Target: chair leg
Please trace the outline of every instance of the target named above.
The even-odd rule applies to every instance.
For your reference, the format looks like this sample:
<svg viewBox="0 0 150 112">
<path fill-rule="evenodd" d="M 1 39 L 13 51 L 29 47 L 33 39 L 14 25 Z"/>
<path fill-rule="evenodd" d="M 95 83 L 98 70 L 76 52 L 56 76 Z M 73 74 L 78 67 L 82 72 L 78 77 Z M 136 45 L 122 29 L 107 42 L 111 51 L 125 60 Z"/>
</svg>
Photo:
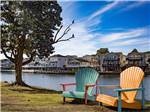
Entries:
<svg viewBox="0 0 150 112">
<path fill-rule="evenodd" d="M 122 105 L 121 96 L 121 92 L 118 92 L 118 112 L 122 112 Z"/>
<path fill-rule="evenodd" d="M 99 107 L 100 106 L 104 106 L 102 104 L 102 102 L 98 102 Z"/>
<path fill-rule="evenodd" d="M 63 102 L 65 105 L 65 97 L 63 97 Z"/>
<path fill-rule="evenodd" d="M 145 98 L 144 93 L 144 89 L 145 91 L 143 82 L 142 80 L 142 110 L 144 110 Z"/>
<path fill-rule="evenodd" d="M 86 105 L 87 103 L 88 96 L 87 93 L 87 87 L 86 89 L 85 94 L 84 98 L 85 96 L 85 101 L 84 99 Z"/>
<path fill-rule="evenodd" d="M 100 102 L 99 105 L 102 106 L 102 102 Z"/>
<path fill-rule="evenodd" d="M 87 104 L 87 98 L 85 98 L 85 104 Z"/>
</svg>

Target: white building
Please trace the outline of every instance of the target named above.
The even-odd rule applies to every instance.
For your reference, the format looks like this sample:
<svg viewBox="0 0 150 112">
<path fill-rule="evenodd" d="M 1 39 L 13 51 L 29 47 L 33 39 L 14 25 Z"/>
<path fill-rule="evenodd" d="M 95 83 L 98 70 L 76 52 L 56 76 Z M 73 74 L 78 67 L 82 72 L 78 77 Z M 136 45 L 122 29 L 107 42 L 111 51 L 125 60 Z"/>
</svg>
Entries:
<svg viewBox="0 0 150 112">
<path fill-rule="evenodd" d="M 79 58 L 75 55 L 69 55 L 65 56 L 57 54 L 58 55 L 49 56 L 51 57 L 43 59 L 35 58 L 35 60 L 28 64 L 23 67 L 26 68 L 46 68 L 44 67 L 51 68 L 66 68 L 64 67 L 71 68 L 86 67 L 91 67 L 91 62 L 83 58 Z"/>
<path fill-rule="evenodd" d="M 0 60 L 0 68 L 11 68 L 15 65 L 8 59 L 4 59 Z"/>
<path fill-rule="evenodd" d="M 53 67 L 56 68 L 54 67 L 58 68 L 62 68 L 66 66 L 67 62 L 67 57 L 65 56 L 60 55 L 58 54 L 59 55 L 54 55 L 49 58 L 48 63 L 49 68 L 50 67 Z"/>
<path fill-rule="evenodd" d="M 67 63 L 66 67 L 71 68 L 85 67 L 90 67 L 90 62 L 81 58 L 72 58 L 74 59 L 69 59 Z"/>
<path fill-rule="evenodd" d="M 69 56 L 71 55 L 69 55 L 65 56 L 57 54 L 58 55 L 49 56 L 51 57 L 47 58 L 40 59 L 37 57 L 30 63 L 22 67 L 27 68 L 46 68 L 44 67 L 53 68 L 62 68 L 67 67 L 69 61 L 74 59 L 78 57 L 74 55 Z"/>
</svg>

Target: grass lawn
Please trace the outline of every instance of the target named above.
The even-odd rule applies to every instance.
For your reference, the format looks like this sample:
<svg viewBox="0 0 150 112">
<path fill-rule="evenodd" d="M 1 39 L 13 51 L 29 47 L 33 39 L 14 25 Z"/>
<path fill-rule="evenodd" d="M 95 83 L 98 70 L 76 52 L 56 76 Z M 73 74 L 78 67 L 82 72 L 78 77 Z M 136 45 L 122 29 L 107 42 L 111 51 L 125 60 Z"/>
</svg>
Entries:
<svg viewBox="0 0 150 112">
<path fill-rule="evenodd" d="M 81 104 L 71 104 L 73 103 L 62 104 L 62 100 L 61 93 L 59 92 L 52 91 L 43 89 L 35 88 L 31 88 L 16 86 L 11 86 L 6 83 L 1 83 L 1 112 L 114 112 L 116 111 L 109 108 L 103 107 L 101 107 L 97 105 L 86 105 L 79 103 Z M 150 106 L 150 103 L 147 103 L 147 106 Z M 73 99 L 69 99 L 69 102 L 73 101 L 71 100 Z"/>
</svg>

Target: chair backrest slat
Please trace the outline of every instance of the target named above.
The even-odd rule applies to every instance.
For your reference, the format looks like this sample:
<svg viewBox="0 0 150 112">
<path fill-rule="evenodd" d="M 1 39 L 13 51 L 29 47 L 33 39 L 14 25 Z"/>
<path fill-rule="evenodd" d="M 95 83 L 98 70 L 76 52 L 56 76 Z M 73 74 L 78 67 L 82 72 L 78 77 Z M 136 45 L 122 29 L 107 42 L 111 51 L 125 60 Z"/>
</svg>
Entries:
<svg viewBox="0 0 150 112">
<path fill-rule="evenodd" d="M 80 68 L 79 71 L 77 71 L 75 75 L 76 81 L 76 91 L 84 92 L 85 90 L 85 85 L 88 84 L 95 84 L 98 78 L 99 74 L 97 71 L 91 68 Z M 89 94 L 92 90 L 91 87 L 88 91 Z"/>
<path fill-rule="evenodd" d="M 129 68 L 125 70 L 121 73 L 120 82 L 120 86 L 122 89 L 131 88 L 139 88 L 140 85 L 144 77 L 144 73 L 142 69 L 138 67 L 129 67 Z M 123 99 L 131 101 L 131 102 L 134 101 L 135 97 L 136 97 L 137 91 L 133 91 L 129 92 L 123 92 L 122 95 Z"/>
</svg>

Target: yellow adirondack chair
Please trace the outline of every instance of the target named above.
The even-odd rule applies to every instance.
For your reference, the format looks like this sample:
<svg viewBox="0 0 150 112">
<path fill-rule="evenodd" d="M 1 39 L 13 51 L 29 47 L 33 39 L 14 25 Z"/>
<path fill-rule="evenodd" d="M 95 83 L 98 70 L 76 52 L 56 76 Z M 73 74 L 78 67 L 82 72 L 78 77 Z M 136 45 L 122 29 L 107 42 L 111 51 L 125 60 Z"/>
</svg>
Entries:
<svg viewBox="0 0 150 112">
<path fill-rule="evenodd" d="M 144 104 L 144 88 L 139 88 L 140 85 L 144 77 L 144 73 L 141 68 L 137 67 L 131 67 L 123 71 L 120 75 L 120 89 L 113 89 L 117 92 L 118 97 L 114 97 L 104 94 L 98 94 L 96 100 L 97 101 L 109 106 L 119 107 L 118 108 L 118 112 L 122 112 L 121 111 L 122 106 L 123 108 L 134 109 L 141 109 Z M 142 92 L 142 104 L 140 101 L 136 101 L 135 98 L 138 90 L 141 90 Z M 114 87 L 113 85 L 109 86 L 105 85 L 105 86 L 98 85 L 96 86 L 103 87 Z"/>
</svg>

